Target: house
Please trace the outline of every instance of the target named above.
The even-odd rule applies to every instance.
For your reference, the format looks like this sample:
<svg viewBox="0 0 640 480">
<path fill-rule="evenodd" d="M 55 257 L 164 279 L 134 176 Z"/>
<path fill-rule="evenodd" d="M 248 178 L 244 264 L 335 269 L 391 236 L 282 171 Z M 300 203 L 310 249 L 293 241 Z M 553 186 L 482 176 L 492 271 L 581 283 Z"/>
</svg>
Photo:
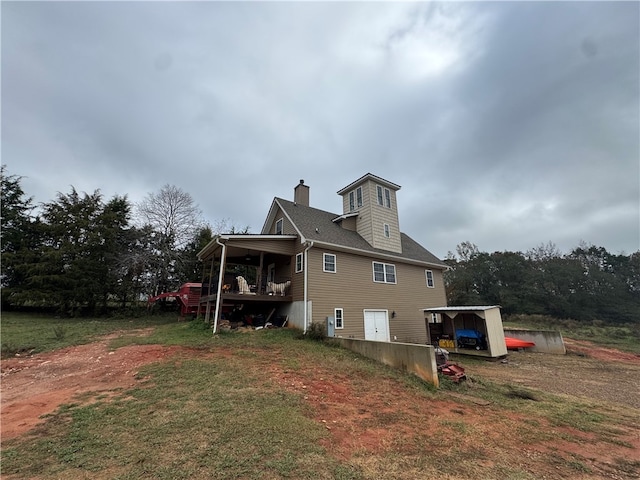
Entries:
<svg viewBox="0 0 640 480">
<path fill-rule="evenodd" d="M 336 192 L 342 197 L 342 213 L 333 213 L 310 206 L 310 190 L 303 180 L 295 187 L 293 201 L 274 197 L 260 235 L 217 235 L 197 256 L 204 263 L 203 284 L 208 286 L 201 298 L 201 307 L 207 320 L 213 321 L 214 331 L 222 316 L 229 318 L 240 309 L 244 316 L 261 321 L 286 318 L 288 326 L 294 326 L 306 331 L 312 323 L 327 323 L 335 337 L 424 344 L 430 342 L 424 308 L 447 305 L 442 275 L 446 265 L 416 241 L 400 231 L 397 203 L 397 193 L 401 186 L 369 173 Z"/>
</svg>

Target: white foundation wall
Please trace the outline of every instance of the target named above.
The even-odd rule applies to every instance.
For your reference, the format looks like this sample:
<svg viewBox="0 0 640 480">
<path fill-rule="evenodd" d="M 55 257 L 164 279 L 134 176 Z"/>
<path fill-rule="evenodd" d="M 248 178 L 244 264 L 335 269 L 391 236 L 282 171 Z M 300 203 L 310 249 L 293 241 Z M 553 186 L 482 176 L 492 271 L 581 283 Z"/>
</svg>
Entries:
<svg viewBox="0 0 640 480">
<path fill-rule="evenodd" d="M 287 327 L 294 327 L 304 331 L 304 301 L 295 301 L 290 304 L 281 310 L 282 314 L 287 316 L 288 320 Z M 308 302 L 308 318 L 312 318 L 312 302 Z M 307 326 L 308 324 L 311 322 L 307 322 Z"/>
</svg>

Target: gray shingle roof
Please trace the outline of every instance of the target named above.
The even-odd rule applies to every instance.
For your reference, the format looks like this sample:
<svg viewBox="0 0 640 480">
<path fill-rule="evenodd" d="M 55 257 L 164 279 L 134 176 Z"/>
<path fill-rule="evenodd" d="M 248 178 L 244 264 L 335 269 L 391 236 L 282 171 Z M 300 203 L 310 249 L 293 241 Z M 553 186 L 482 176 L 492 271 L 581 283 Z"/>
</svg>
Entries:
<svg viewBox="0 0 640 480">
<path fill-rule="evenodd" d="M 372 247 L 367 241 L 356 232 L 344 228 L 333 221 L 340 215 L 300 204 L 276 197 L 275 200 L 289 217 L 295 226 L 307 240 L 322 242 L 365 251 L 381 255 L 391 255 L 401 258 L 429 263 L 447 268 L 445 264 L 438 258 L 407 235 L 401 232 L 401 239 L 402 253 L 397 253 Z"/>
</svg>

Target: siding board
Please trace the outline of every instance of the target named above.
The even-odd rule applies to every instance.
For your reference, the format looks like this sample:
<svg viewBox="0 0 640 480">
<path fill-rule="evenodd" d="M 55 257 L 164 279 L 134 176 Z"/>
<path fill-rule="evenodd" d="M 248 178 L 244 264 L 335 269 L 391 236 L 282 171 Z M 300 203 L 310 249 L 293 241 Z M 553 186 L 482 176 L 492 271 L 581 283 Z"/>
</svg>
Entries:
<svg viewBox="0 0 640 480">
<path fill-rule="evenodd" d="M 435 284 L 435 288 L 427 288 L 424 267 L 395 263 L 397 284 L 374 283 L 373 278 L 372 262 L 377 260 L 373 257 L 355 255 L 318 248 L 312 248 L 309 252 L 309 298 L 314 304 L 313 322 L 326 322 L 326 316 L 334 316 L 334 308 L 342 308 L 344 312 L 344 328 L 336 330 L 336 335 L 349 338 L 364 338 L 364 309 L 381 309 L 389 311 L 389 328 L 391 339 L 401 342 L 416 343 L 428 343 L 423 309 L 432 306 L 446 305 L 446 298 L 441 271 L 433 269 Z M 322 272 L 323 253 L 332 253 L 336 255 L 336 273 Z M 395 318 L 390 318 L 393 311 L 397 312 Z"/>
</svg>

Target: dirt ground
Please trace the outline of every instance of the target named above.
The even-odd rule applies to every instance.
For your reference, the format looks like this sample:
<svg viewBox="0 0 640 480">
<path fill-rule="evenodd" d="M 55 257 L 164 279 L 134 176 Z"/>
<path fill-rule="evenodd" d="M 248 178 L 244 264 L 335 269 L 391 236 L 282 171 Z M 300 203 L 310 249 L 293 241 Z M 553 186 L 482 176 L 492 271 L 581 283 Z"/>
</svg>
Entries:
<svg viewBox="0 0 640 480">
<path fill-rule="evenodd" d="M 624 405 L 640 409 L 640 355 L 620 351 L 596 346 L 588 342 L 564 339 L 568 355 L 563 356 L 517 351 L 510 352 L 506 362 L 485 362 L 473 365 L 470 375 L 477 375 L 503 382 L 508 382 L 557 394 L 561 394 Z M 460 361 L 464 362 L 464 357 L 457 357 Z"/>
<path fill-rule="evenodd" d="M 313 407 L 314 415 L 332 434 L 325 446 L 330 453 L 340 458 L 352 458 L 353 452 L 381 452 L 396 448 L 399 438 L 424 438 L 426 424 L 436 432 L 444 425 L 456 425 L 462 418 L 487 440 L 487 445 L 497 445 L 510 438 L 509 450 L 520 457 L 527 470 L 540 472 L 539 478 L 554 478 L 554 466 L 543 466 L 540 456 L 552 452 L 579 453 L 598 474 L 576 478 L 633 478 L 615 470 L 616 459 L 632 456 L 640 451 L 638 425 L 620 427 L 626 432 L 620 437 L 631 449 L 603 443 L 588 433 L 576 431 L 566 432 L 574 438 L 583 438 L 582 446 L 559 437 L 557 441 L 531 446 L 513 437 L 514 425 L 526 420 L 517 413 L 507 414 L 502 410 L 491 413 L 483 406 L 461 401 L 452 393 L 443 392 L 440 400 L 398 396 L 398 383 L 392 380 L 378 382 L 374 385 L 363 384 L 361 379 L 339 376 L 315 364 L 296 370 L 285 368 L 283 360 L 274 362 L 273 351 L 267 359 L 265 353 L 255 352 L 266 357 L 261 362 L 272 379 L 284 389 L 300 393 Z M 14 438 L 28 431 L 64 403 L 81 403 L 83 398 L 95 398 L 95 394 L 113 395 L 135 385 L 137 372 L 141 366 L 177 355 L 190 357 L 202 356 L 203 352 L 180 347 L 153 345 L 128 346 L 109 352 L 108 344 L 113 335 L 94 343 L 36 355 L 3 360 L 1 366 L 1 434 L 3 440 Z M 469 375 L 513 383 L 548 392 L 579 397 L 636 409 L 640 409 L 640 357 L 594 346 L 587 343 L 567 340 L 568 355 L 560 356 L 515 352 L 504 362 L 474 363 L 466 368 Z M 207 358 L 232 355 L 229 351 L 217 350 L 206 354 Z M 486 462 L 491 463 L 489 450 Z"/>
</svg>

